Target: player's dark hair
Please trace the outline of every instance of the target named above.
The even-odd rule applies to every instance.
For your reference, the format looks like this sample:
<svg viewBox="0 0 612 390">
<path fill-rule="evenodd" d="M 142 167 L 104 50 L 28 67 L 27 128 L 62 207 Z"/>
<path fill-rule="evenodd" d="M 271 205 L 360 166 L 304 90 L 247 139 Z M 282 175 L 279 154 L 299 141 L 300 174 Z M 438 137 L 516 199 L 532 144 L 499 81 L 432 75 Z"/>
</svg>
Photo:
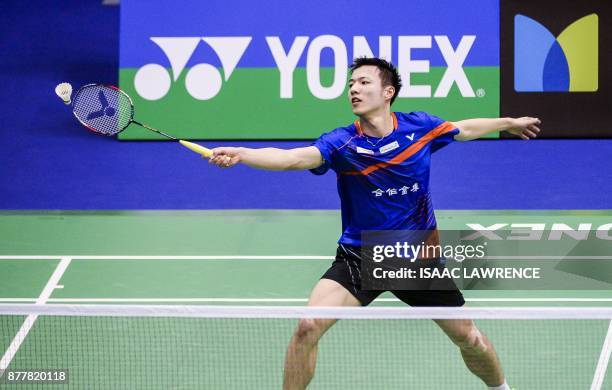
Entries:
<svg viewBox="0 0 612 390">
<path fill-rule="evenodd" d="M 389 104 L 393 104 L 399 92 L 402 85 L 401 78 L 395 66 L 391 63 L 383 59 L 366 57 L 360 57 L 355 59 L 350 68 L 351 75 L 357 68 L 368 65 L 376 66 L 378 68 L 383 87 L 388 86 L 394 86 L 395 92 Z"/>
</svg>

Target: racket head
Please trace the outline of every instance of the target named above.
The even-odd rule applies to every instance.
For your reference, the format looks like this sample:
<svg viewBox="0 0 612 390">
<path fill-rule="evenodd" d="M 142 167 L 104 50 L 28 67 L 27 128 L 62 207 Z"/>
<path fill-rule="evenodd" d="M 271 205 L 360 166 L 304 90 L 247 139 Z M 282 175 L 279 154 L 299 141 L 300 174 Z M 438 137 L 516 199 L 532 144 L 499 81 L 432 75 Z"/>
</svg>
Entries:
<svg viewBox="0 0 612 390">
<path fill-rule="evenodd" d="M 84 126 L 90 130 L 101 135 L 112 136 L 124 130 L 133 121 L 134 111 L 133 103 L 130 97 L 124 92 L 115 86 L 103 84 L 88 84 L 81 87 L 76 93 L 72 102 L 73 113 L 77 120 Z"/>
</svg>

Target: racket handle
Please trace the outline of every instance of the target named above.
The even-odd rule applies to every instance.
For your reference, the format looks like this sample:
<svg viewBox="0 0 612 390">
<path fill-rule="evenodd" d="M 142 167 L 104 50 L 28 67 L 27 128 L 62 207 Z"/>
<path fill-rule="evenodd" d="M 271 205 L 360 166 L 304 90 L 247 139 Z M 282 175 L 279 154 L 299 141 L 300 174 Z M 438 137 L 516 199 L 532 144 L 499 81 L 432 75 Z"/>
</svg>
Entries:
<svg viewBox="0 0 612 390">
<path fill-rule="evenodd" d="M 212 152 L 211 150 L 200 145 L 190 142 L 182 140 L 179 140 L 180 143 L 187 148 L 207 158 L 211 157 L 213 153 Z"/>
</svg>

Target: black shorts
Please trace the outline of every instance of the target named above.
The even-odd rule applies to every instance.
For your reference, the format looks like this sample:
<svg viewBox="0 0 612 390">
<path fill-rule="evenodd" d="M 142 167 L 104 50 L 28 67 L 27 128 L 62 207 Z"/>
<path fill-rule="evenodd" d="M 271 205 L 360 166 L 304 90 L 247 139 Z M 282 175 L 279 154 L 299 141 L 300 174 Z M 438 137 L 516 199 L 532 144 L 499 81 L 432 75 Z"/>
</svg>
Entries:
<svg viewBox="0 0 612 390">
<path fill-rule="evenodd" d="M 361 290 L 361 261 L 359 248 L 340 244 L 337 250 L 335 261 L 321 278 L 333 280 L 340 284 L 356 297 L 363 306 L 367 306 L 375 299 L 385 291 L 378 290 Z M 465 301 L 462 294 L 453 282 L 453 286 L 444 290 L 395 290 L 390 292 L 403 302 L 411 306 L 427 306 L 431 307 L 440 306 L 456 307 L 465 305 Z"/>
</svg>

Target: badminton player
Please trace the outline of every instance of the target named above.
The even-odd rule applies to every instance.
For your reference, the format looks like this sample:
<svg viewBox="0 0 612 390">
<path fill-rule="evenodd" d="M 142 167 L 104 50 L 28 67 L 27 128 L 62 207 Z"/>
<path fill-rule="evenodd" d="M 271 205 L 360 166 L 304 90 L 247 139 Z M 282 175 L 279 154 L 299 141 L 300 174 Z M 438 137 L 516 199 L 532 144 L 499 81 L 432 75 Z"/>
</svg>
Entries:
<svg viewBox="0 0 612 390">
<path fill-rule="evenodd" d="M 360 259 L 361 232 L 368 230 L 435 230 L 437 226 L 429 193 L 430 155 L 451 142 L 473 140 L 495 131 L 504 130 L 526 140 L 538 136 L 540 120 L 528 117 L 516 118 L 476 119 L 448 122 L 424 112 L 399 113 L 390 111 L 401 87 L 401 80 L 395 67 L 387 61 L 375 58 L 359 58 L 351 65 L 351 76 L 348 83 L 348 97 L 353 113 L 359 118 L 355 122 L 321 135 L 312 146 L 294 149 L 223 147 L 214 149 L 210 163 L 226 169 L 240 163 L 256 168 L 271 170 L 309 170 L 318 176 L 332 169 L 337 174 L 343 226 L 335 261 L 314 287 L 308 301 L 308 306 L 367 306 L 383 291 L 361 290 Z M 436 320 L 437 324 L 459 348 L 467 368 L 484 382 L 490 389 L 509 390 L 502 368 L 492 344 L 471 320 Z M 284 373 L 284 389 L 305 389 L 315 373 L 318 340 L 336 321 L 327 319 L 302 319 L 298 324 L 287 349 Z M 462 306 L 465 302 L 460 291 L 456 288 L 443 291 L 391 291 L 401 300 L 411 306 Z"/>
</svg>

